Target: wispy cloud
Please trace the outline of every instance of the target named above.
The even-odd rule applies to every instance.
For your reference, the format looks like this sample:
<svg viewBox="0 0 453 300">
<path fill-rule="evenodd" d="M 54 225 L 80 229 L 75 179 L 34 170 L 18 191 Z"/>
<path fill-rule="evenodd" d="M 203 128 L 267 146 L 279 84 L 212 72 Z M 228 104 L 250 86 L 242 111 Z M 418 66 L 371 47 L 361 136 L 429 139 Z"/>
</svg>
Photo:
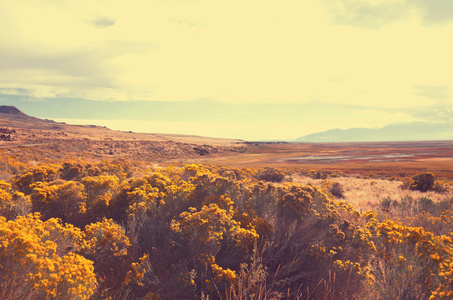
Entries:
<svg viewBox="0 0 453 300">
<path fill-rule="evenodd" d="M 379 29 L 395 22 L 412 18 L 416 18 L 420 20 L 422 24 L 427 25 L 438 24 L 453 21 L 453 2 L 448 0 L 382 0 L 378 1 L 358 0 L 342 0 L 336 1 L 322 0 L 325 4 L 327 9 L 331 14 L 332 21 L 336 24 L 351 25 L 349 26 L 372 29 Z"/>
<path fill-rule="evenodd" d="M 413 109 L 408 111 L 412 116 L 418 120 L 426 122 L 435 123 L 442 123 L 453 124 L 453 107 L 450 103 L 450 105 L 439 105 L 427 107 L 423 109 Z"/>
<path fill-rule="evenodd" d="M 5 95 L 28 95 L 29 93 L 30 92 L 26 89 L 22 88 L 0 88 L 0 94 Z"/>
<path fill-rule="evenodd" d="M 373 29 L 379 29 L 384 26 L 399 20 L 408 16 L 412 11 L 411 6 L 406 4 L 405 1 L 396 1 L 392 0 L 386 1 L 349 0 L 344 0 L 334 1 L 324 0 L 327 10 L 331 13 L 333 22 L 336 24 L 343 24 L 357 27 Z"/>
<path fill-rule="evenodd" d="M 438 100 L 442 100 L 453 99 L 449 86 L 442 85 L 438 86 L 418 85 L 419 86 L 414 86 L 415 91 L 414 92 L 415 95 L 434 99 Z"/>
<path fill-rule="evenodd" d="M 108 18 L 98 18 L 93 20 L 89 23 L 92 23 L 95 27 L 100 28 L 104 28 L 109 27 L 115 25 L 115 20 Z"/>
<path fill-rule="evenodd" d="M 418 6 L 421 12 L 423 18 L 423 22 L 427 25 L 436 25 L 444 23 L 453 22 L 453 2 L 449 0 L 413 0 L 413 3 Z"/>
</svg>

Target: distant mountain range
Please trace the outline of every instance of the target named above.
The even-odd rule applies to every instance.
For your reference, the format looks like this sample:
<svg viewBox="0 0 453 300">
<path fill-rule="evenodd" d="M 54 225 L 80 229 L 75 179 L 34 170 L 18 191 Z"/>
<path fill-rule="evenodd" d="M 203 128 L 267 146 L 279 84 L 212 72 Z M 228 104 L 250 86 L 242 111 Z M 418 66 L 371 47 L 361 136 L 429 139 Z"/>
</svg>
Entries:
<svg viewBox="0 0 453 300">
<path fill-rule="evenodd" d="M 421 141 L 444 140 L 453 140 L 453 124 L 437 123 L 411 122 L 411 123 L 392 124 L 381 128 L 362 128 L 340 129 L 333 129 L 322 132 L 310 134 L 296 139 L 295 142 L 366 142 L 389 141 Z"/>
</svg>

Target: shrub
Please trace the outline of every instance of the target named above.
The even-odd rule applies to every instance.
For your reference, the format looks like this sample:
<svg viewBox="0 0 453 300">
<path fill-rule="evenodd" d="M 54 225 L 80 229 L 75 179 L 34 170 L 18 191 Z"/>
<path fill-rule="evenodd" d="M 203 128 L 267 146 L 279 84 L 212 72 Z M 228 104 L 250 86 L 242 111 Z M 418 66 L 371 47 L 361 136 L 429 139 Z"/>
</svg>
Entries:
<svg viewBox="0 0 453 300">
<path fill-rule="evenodd" d="M 433 174 L 429 172 L 423 172 L 416 175 L 414 175 L 408 184 L 408 188 L 412 190 L 417 190 L 422 192 L 426 192 L 433 189 L 434 187 L 434 178 L 435 178 Z"/>
<path fill-rule="evenodd" d="M 20 174 L 13 176 L 12 180 L 13 182 L 13 187 L 21 192 L 26 194 L 30 194 L 33 189 L 31 185 L 37 182 L 50 182 L 58 179 L 60 166 L 51 164 L 52 165 L 46 165 L 34 166 L 29 168 L 24 172 Z"/>
<path fill-rule="evenodd" d="M 126 275 L 127 269 L 127 264 L 124 259 L 126 257 L 128 248 L 131 245 L 129 239 L 126 235 L 124 229 L 115 223 L 110 219 L 104 219 L 103 221 L 90 224 L 85 227 L 85 240 L 80 251 L 84 256 L 90 259 L 94 262 L 94 270 L 102 279 L 101 288 L 112 288 L 116 289 L 108 292 L 112 293 L 120 287 Z"/>
<path fill-rule="evenodd" d="M 29 196 L 27 196 L 23 193 L 13 190 L 10 184 L 0 179 L 0 216 L 6 217 L 8 219 L 14 219 L 18 216 L 23 216 L 28 214 L 31 210 L 31 201 Z"/>
<path fill-rule="evenodd" d="M 418 204 L 420 209 L 420 211 L 426 211 L 430 212 L 434 209 L 436 205 L 429 197 L 423 196 L 418 200 Z"/>
<path fill-rule="evenodd" d="M 342 186 L 339 182 L 333 182 L 328 189 L 331 194 L 337 198 L 341 198 L 340 199 L 345 197 L 344 194 L 344 190 Z"/>
<path fill-rule="evenodd" d="M 108 213 L 110 202 L 117 193 L 117 191 L 119 184 L 119 179 L 114 175 L 101 175 L 97 176 L 88 176 L 81 179 L 81 183 L 85 186 L 85 191 L 87 199 L 86 202 L 86 214 L 90 217 L 92 222 L 98 221 L 105 217 Z"/>
<path fill-rule="evenodd" d="M 30 214 L 26 216 L 19 216 L 15 221 L 6 221 L 5 217 L 0 217 L 0 292 L 3 299 L 89 299 L 94 292 L 97 285 L 93 268 L 93 262 L 88 260 L 81 256 L 69 251 L 74 249 L 80 241 L 82 236 L 80 230 L 69 225 L 63 226 L 57 219 L 51 219 L 45 222 L 41 221 L 39 214 Z"/>
<path fill-rule="evenodd" d="M 270 182 L 274 182 L 279 183 L 277 182 L 282 182 L 285 176 L 285 175 L 282 171 L 272 168 L 267 168 L 263 171 L 259 172 L 256 176 L 257 179 L 260 180 Z"/>
<path fill-rule="evenodd" d="M 219 261 L 226 259 L 230 261 L 227 265 L 238 266 L 240 261 L 233 263 L 234 257 L 240 257 L 248 253 L 252 250 L 254 243 L 259 237 L 254 229 L 245 229 L 238 222 L 233 219 L 233 211 L 220 208 L 217 204 L 212 203 L 208 206 L 203 206 L 199 212 L 195 208 L 191 208 L 189 212 L 182 213 L 178 221 L 172 221 L 171 228 L 175 233 L 180 233 L 187 242 L 190 247 L 193 258 L 196 262 L 197 284 L 204 287 L 209 290 L 214 288 L 214 284 L 221 288 L 226 283 L 230 284 L 236 281 L 237 275 L 235 271 L 222 265 Z M 225 247 L 230 250 L 224 253 L 232 257 L 223 257 L 219 255 L 220 250 Z"/>
<path fill-rule="evenodd" d="M 131 169 L 126 162 L 89 163 L 81 161 L 65 164 L 59 169 L 56 165 L 33 167 L 12 178 L 12 184 L 0 180 L 0 266 L 0 299 L 87 299 L 201 299 L 277 299 L 431 299 L 451 298 L 453 271 L 453 214 L 451 210 L 452 200 L 433 201 L 426 195 L 416 200 L 409 195 L 396 202 L 389 196 L 381 201 L 378 212 L 368 211 L 362 215 L 346 202 L 334 200 L 333 196 L 340 198 L 344 193 L 341 183 L 325 181 L 321 188 L 291 183 L 279 184 L 256 180 L 261 174 L 265 180 L 281 179 L 284 172 L 269 168 L 260 171 L 223 168 L 207 168 L 200 165 L 147 170 L 133 178 L 129 178 Z M 407 185 L 423 189 L 430 186 L 430 175 L 418 176 L 407 180 Z M 31 204 L 40 214 L 23 216 Z M 330 176 L 328 171 L 310 171 L 313 175 Z M 399 216 L 404 223 L 391 220 Z M 86 228 L 82 232 L 71 224 Z M 127 224 L 126 230 L 117 224 Z M 94 271 L 98 280 L 96 285 Z"/>
<path fill-rule="evenodd" d="M 80 182 L 59 180 L 50 183 L 48 182 L 37 182 L 32 185 L 33 190 L 31 195 L 33 211 L 41 213 L 43 219 L 55 218 L 59 218 L 66 222 L 79 226 L 83 224 L 82 220 L 85 220 L 86 204 L 86 195 L 84 191 L 84 186 Z"/>
<path fill-rule="evenodd" d="M 449 185 L 437 180 L 434 184 L 433 191 L 437 192 L 438 193 L 445 193 L 449 191 Z"/>
<path fill-rule="evenodd" d="M 382 199 L 380 203 L 382 208 L 383 209 L 387 210 L 394 204 L 396 204 L 396 201 L 393 200 L 389 197 L 385 197 L 387 198 Z"/>
</svg>

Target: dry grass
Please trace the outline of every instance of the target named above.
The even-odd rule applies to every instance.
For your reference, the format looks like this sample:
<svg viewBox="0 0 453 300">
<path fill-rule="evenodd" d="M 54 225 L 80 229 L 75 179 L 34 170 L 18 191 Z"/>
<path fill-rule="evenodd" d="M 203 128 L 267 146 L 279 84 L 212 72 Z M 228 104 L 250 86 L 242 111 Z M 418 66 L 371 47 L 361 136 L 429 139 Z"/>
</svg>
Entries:
<svg viewBox="0 0 453 300">
<path fill-rule="evenodd" d="M 370 210 L 374 210 L 381 205 L 381 201 L 385 199 L 390 199 L 399 201 L 405 197 L 409 196 L 415 199 L 419 199 L 423 197 L 427 197 L 435 202 L 447 201 L 453 198 L 453 191 L 449 191 L 445 193 L 439 193 L 432 191 L 424 192 L 408 190 L 400 188 L 402 181 L 392 181 L 380 179 L 366 179 L 354 177 L 345 177 L 325 179 L 315 179 L 308 177 L 294 175 L 293 178 L 293 182 L 304 184 L 311 184 L 315 186 L 321 186 L 324 181 L 339 182 L 344 190 L 344 198 L 343 200 L 348 202 L 355 208 L 362 212 Z"/>
</svg>

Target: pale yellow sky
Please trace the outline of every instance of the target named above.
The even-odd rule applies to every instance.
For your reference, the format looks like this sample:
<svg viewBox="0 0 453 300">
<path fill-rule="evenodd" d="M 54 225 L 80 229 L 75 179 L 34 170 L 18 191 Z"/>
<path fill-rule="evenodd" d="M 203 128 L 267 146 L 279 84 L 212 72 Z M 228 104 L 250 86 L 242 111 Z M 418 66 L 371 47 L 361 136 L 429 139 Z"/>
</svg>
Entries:
<svg viewBox="0 0 453 300">
<path fill-rule="evenodd" d="M 272 1 L 268 0 L 228 1 L 206 0 L 143 0 L 135 1 L 113 0 L 16 0 L 0 2 L 0 85 L 4 95 L 21 94 L 38 99 L 75 97 L 91 100 L 124 101 L 129 100 L 152 101 L 210 101 L 226 103 L 286 103 L 314 105 L 327 104 L 386 110 L 398 110 L 429 107 L 452 105 L 453 66 L 451 37 L 453 33 L 453 5 L 449 1 L 407 0 L 337 0 L 292 0 Z M 399 111 L 383 125 L 396 121 L 410 121 L 417 118 Z"/>
</svg>

